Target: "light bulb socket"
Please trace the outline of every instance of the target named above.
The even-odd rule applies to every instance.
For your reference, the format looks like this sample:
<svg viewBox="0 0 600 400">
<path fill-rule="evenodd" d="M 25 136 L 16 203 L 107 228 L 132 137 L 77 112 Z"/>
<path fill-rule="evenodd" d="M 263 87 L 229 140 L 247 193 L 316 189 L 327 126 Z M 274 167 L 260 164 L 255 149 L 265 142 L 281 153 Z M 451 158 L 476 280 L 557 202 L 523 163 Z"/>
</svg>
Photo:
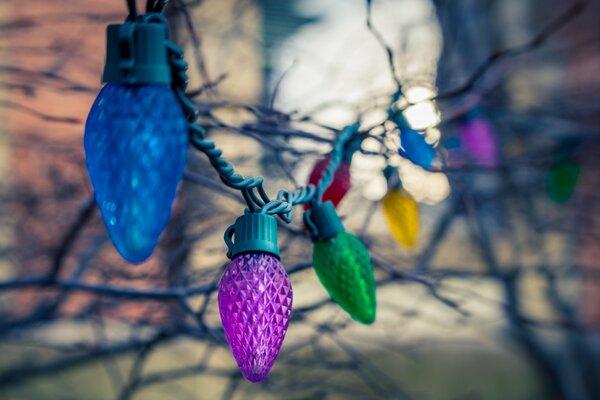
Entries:
<svg viewBox="0 0 600 400">
<path fill-rule="evenodd" d="M 168 63 L 167 52 L 167 25 L 155 23 L 126 22 L 122 24 L 111 24 L 107 28 L 106 61 L 102 81 L 106 83 L 141 84 L 163 84 L 168 85 L 172 82 L 171 71 Z"/>
<path fill-rule="evenodd" d="M 241 253 L 258 252 L 264 252 L 272 254 L 279 258 L 280 255 L 277 240 L 277 222 L 274 217 L 266 214 L 251 213 L 247 213 L 236 219 L 235 223 L 227 228 L 224 235 L 225 241 L 228 247 L 227 257 L 232 258 Z"/>
<path fill-rule="evenodd" d="M 304 213 L 304 221 L 311 231 L 313 240 L 317 240 L 322 241 L 334 236 L 339 233 L 345 230 L 344 226 L 336 211 L 335 207 L 331 201 L 323 203 L 312 204 L 310 209 Z"/>
</svg>

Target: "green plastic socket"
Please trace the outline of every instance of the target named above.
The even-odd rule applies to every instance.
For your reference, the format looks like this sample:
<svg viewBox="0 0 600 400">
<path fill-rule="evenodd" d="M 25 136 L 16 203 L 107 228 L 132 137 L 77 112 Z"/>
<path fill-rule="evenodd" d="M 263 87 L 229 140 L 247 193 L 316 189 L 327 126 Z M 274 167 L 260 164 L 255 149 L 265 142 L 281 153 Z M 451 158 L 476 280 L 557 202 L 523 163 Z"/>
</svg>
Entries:
<svg viewBox="0 0 600 400">
<path fill-rule="evenodd" d="M 172 79 L 167 57 L 167 26 L 163 24 L 132 22 L 126 22 L 122 24 L 112 24 L 107 27 L 106 61 L 102 81 L 108 83 L 141 84 L 162 84 L 169 85 Z"/>
<path fill-rule="evenodd" d="M 337 214 L 335 207 L 331 201 L 326 201 L 328 202 L 313 204 L 311 207 L 304 215 L 305 224 L 310 228 L 314 240 L 325 240 L 345 230 L 345 229 L 341 220 Z"/>
<path fill-rule="evenodd" d="M 224 237 L 226 243 L 228 247 L 227 257 L 232 258 L 241 253 L 256 252 L 264 252 L 272 254 L 279 258 L 280 255 L 277 240 L 277 222 L 274 217 L 266 214 L 252 213 L 247 213 L 236 219 L 235 224 L 229 226 L 225 232 Z"/>
</svg>

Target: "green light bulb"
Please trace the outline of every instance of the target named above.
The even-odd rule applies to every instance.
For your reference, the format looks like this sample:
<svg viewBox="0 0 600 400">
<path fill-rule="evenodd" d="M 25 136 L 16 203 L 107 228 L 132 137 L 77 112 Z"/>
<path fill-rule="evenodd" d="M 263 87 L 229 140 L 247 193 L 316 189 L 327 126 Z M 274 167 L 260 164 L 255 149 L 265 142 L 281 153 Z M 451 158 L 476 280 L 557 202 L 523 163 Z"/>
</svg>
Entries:
<svg viewBox="0 0 600 400">
<path fill-rule="evenodd" d="M 580 166 L 574 161 L 568 159 L 564 159 L 556 162 L 548 171 L 546 177 L 546 190 L 550 199 L 556 203 L 560 204 L 564 204 L 568 202 L 574 193 L 580 174 Z"/>
<path fill-rule="evenodd" d="M 315 271 L 319 279 L 333 300 L 355 320 L 364 324 L 370 324 L 375 321 L 376 311 L 376 287 L 373 270 L 369 254 L 361 242 L 353 235 L 344 231 L 332 237 L 321 241 L 315 241 L 313 251 L 313 262 Z"/>
<path fill-rule="evenodd" d="M 364 324 L 370 324 L 374 322 L 376 314 L 376 284 L 371 260 L 367 250 L 358 238 L 345 231 L 332 203 L 328 202 L 324 204 L 313 205 L 309 214 L 304 216 L 308 226 L 313 230 L 313 264 L 315 272 L 332 299 L 355 320 Z"/>
</svg>

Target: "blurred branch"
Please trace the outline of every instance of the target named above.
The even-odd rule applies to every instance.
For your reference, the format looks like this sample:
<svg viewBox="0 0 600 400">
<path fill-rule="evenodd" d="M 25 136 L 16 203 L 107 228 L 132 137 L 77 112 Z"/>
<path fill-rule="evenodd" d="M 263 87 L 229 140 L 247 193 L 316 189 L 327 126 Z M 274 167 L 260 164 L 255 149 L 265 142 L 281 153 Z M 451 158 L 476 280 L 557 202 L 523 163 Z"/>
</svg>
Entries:
<svg viewBox="0 0 600 400">
<path fill-rule="evenodd" d="M 130 399 L 148 387 L 192 376 L 215 376 L 226 382 L 221 398 L 240 397 L 242 377 L 231 360 L 225 367 L 210 358 L 227 345 L 214 309 L 220 274 L 227 264 L 211 238 L 219 236 L 222 222 L 214 212 L 227 197 L 235 207 L 246 205 L 243 198 L 202 169 L 202 160 L 192 159 L 184 176 L 182 197 L 211 192 L 200 201 L 183 201 L 181 219 L 172 219 L 161 254 L 141 269 L 119 264 L 120 260 L 105 250 L 108 239 L 100 224 L 92 224 L 96 205 L 87 188 L 79 135 L 72 140 L 60 139 L 55 123 L 81 125 L 80 118 L 53 115 L 11 100 L 0 100 L 0 106 L 38 119 L 46 129 L 9 138 L 19 156 L 31 150 L 33 159 L 42 156 L 74 166 L 78 180 L 66 173 L 40 173 L 37 163 L 33 171 L 43 177 L 33 183 L 18 183 L 9 194 L 0 196 L 2 218 L 11 221 L 13 210 L 25 210 L 28 220 L 14 222 L 20 243 L 0 244 L 0 261 L 16 269 L 3 274 L 0 289 L 4 307 L 0 314 L 0 334 L 9 346 L 32 346 L 38 351 L 52 351 L 53 359 L 32 356 L 24 363 L 7 362 L 0 374 L 0 388 L 109 359 L 113 369 L 118 356 L 133 360 L 126 373 L 110 370 L 119 399 Z M 590 146 L 598 141 L 594 126 L 584 132 L 578 117 L 594 118 L 591 111 L 550 109 L 542 116 L 538 111 L 524 116 L 497 98 L 495 115 L 511 121 L 503 126 L 501 140 L 507 149 L 493 168 L 474 164 L 444 165 L 431 171 L 447 173 L 452 182 L 453 193 L 445 211 L 432 222 L 424 217 L 423 246 L 412 252 L 374 246 L 370 250 L 379 288 L 417 289 L 421 296 L 404 308 L 380 298 L 380 308 L 399 319 L 379 322 L 375 336 L 383 331 L 399 344 L 398 325 L 413 320 L 446 324 L 420 314 L 428 302 L 442 315 L 476 326 L 477 308 L 469 306 L 485 303 L 500 310 L 512 336 L 530 358 L 557 397 L 579 400 L 568 390 L 559 355 L 545 340 L 544 334 L 560 335 L 569 353 L 583 366 L 574 367 L 591 394 L 596 388 L 597 363 L 587 341 L 598 329 L 582 325 L 572 299 L 562 295 L 559 286 L 565 281 L 600 279 L 597 269 L 572 264 L 553 266 L 547 259 L 532 268 L 523 255 L 525 246 L 537 254 L 544 244 L 530 237 L 570 233 L 544 206 L 539 217 L 534 210 L 543 182 L 533 188 L 529 175 L 540 176 L 555 160 L 555 146 L 536 144 L 549 139 L 537 125 L 547 116 L 570 123 L 559 134 L 576 136 Z M 203 81 L 186 95 L 196 99 L 199 117 L 210 136 L 223 131 L 250 139 L 275 157 L 271 164 L 297 187 L 299 166 L 311 157 L 322 156 L 333 143 L 340 128 L 318 120 L 317 113 L 342 107 L 370 124 L 360 132 L 361 138 L 377 141 L 381 148 L 358 151 L 390 163 L 384 138 L 398 133 L 384 114 L 389 106 L 389 92 L 362 98 L 361 105 L 344 98 L 325 101 L 307 112 L 278 110 L 274 106 L 279 87 L 288 71 L 283 72 L 267 107 L 219 98 L 217 88 L 232 74 L 209 75 L 201 30 L 195 25 L 193 8 L 204 2 L 176 0 L 171 7 L 183 19 L 181 43 L 191 39 L 194 61 Z M 264 382 L 259 390 L 278 396 L 286 389 L 306 390 L 310 398 L 325 398 L 332 387 L 347 397 L 411 398 L 401 382 L 363 353 L 360 346 L 369 341 L 349 329 L 351 322 L 324 293 L 295 305 L 292 322 L 305 331 L 282 349 L 279 362 L 291 368 L 312 369 L 312 376 L 285 378 Z M 38 97 L 41 89 L 72 95 L 96 93 L 96 88 L 59 74 L 57 67 L 71 65 L 78 43 L 49 43 L 47 47 L 21 46 L 21 53 L 59 57 L 41 68 L 0 65 L 3 86 L 16 95 Z M 473 95 L 469 102 L 450 104 L 456 111 L 440 125 L 452 135 L 460 116 L 493 92 L 475 88 L 500 62 L 537 50 L 588 7 L 588 1 L 576 1 L 525 44 L 493 52 L 460 87 L 437 95 L 435 100 L 454 100 L 463 95 Z M 158 371 L 146 369 L 155 353 L 179 339 L 190 339 L 206 349 L 199 362 Z M 450 229 L 457 220 L 465 221 L 484 269 L 480 271 L 455 261 L 435 258 L 444 246 L 453 246 Z M 305 280 L 311 267 L 308 233 L 300 226 L 281 225 L 289 257 L 296 261 L 286 270 L 293 280 Z M 0 22 L 0 32 L 24 32 L 42 25 L 80 20 L 103 24 L 123 15 L 60 13 Z M 529 196 L 530 202 L 515 205 L 532 231 L 526 239 L 534 243 L 520 243 L 520 227 L 512 226 L 508 210 L 497 211 L 499 223 L 490 223 L 485 206 Z M 386 54 L 394 89 L 401 92 L 397 52 L 374 23 L 372 0 L 366 0 L 366 26 Z M 555 313 L 551 317 L 528 314 L 522 286 L 532 275 L 546 284 L 544 303 Z M 62 323 L 91 324 L 99 329 L 94 341 L 45 335 L 45 331 Z M 370 202 L 358 230 L 359 236 L 374 244 L 377 239 L 378 201 Z M 347 371 L 365 386 L 364 392 L 321 377 L 322 370 Z M 496 240 L 498 226 L 507 226 L 511 262 L 501 263 L 505 256 Z M 64 226 L 62 209 L 78 210 L 63 232 L 54 232 L 54 226 Z M 480 293 L 485 283 L 500 289 L 500 299 L 487 298 Z M 340 349 L 343 360 L 326 357 L 323 341 Z M 504 185 L 487 191 L 480 188 L 479 179 Z M 409 346 L 379 346 L 386 351 L 410 352 Z M 125 337 L 110 337 L 110 322 L 126 325 L 114 330 Z M 559 214 L 581 216 L 585 212 L 563 208 Z M 253 3 L 240 0 L 235 3 L 236 12 Z M 40 212 L 50 204 L 59 205 L 46 216 Z M 132 318 L 129 312 L 142 304 L 146 307 Z M 470 290 L 452 288 L 454 281 L 467 285 Z M 357 347 L 347 338 L 358 335 Z M 347 207 L 366 207 L 365 202 Z"/>
<path fill-rule="evenodd" d="M 500 62 L 506 59 L 515 57 L 532 51 L 544 45 L 553 35 L 583 12 L 587 4 L 587 0 L 577 0 L 572 3 L 565 12 L 545 26 L 538 34 L 526 43 L 514 47 L 496 51 L 490 55 L 484 63 L 480 65 L 462 86 L 437 95 L 432 100 L 445 100 L 469 93 L 486 73 Z"/>
</svg>

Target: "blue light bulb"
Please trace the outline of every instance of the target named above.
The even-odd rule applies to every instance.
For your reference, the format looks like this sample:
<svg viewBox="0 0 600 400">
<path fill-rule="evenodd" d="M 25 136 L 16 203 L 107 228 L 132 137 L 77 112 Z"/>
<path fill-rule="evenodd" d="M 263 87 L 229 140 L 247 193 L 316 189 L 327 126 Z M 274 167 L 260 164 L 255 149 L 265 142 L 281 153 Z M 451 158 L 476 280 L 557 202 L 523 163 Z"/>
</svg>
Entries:
<svg viewBox="0 0 600 400">
<path fill-rule="evenodd" d="M 112 242 L 123 258 L 132 263 L 144 262 L 151 255 L 168 221 L 178 185 L 182 178 L 187 155 L 188 126 L 182 110 L 172 90 L 166 85 L 157 84 L 135 85 L 109 83 L 101 90 L 92 107 L 86 123 L 84 142 L 86 161 L 98 206 Z"/>
<path fill-rule="evenodd" d="M 401 156 L 426 169 L 430 168 L 435 157 L 435 150 L 432 145 L 428 144 L 425 140 L 425 136 L 412 129 L 408 128 L 401 129 L 400 140 L 401 145 L 398 151 Z"/>
</svg>

